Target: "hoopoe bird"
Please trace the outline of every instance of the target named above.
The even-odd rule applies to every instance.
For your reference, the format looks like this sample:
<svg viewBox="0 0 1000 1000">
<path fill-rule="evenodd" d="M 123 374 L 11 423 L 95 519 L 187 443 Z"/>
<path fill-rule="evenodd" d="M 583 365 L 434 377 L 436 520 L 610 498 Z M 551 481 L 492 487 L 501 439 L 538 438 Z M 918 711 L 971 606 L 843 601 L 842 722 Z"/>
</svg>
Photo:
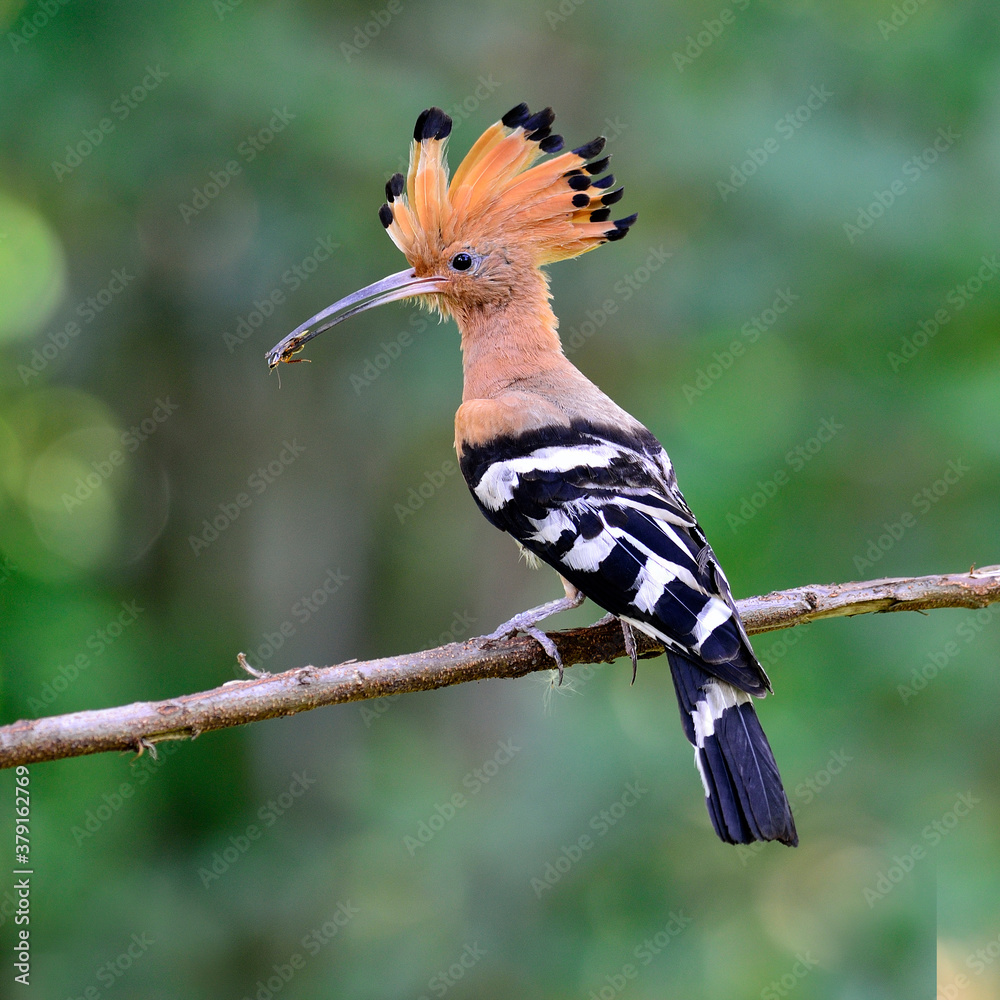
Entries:
<svg viewBox="0 0 1000 1000">
<path fill-rule="evenodd" d="M 625 237 L 637 215 L 610 221 L 611 208 L 624 193 L 607 170 L 603 136 L 563 153 L 563 137 L 552 133 L 554 115 L 550 107 L 533 114 L 521 103 L 484 132 L 449 179 L 445 150 L 452 120 L 438 107 L 426 110 L 417 118 L 407 175 L 392 175 L 378 217 L 410 266 L 338 301 L 297 328 L 266 354 L 271 368 L 288 361 L 314 336 L 367 309 L 400 299 L 417 299 L 459 325 L 464 370 L 463 400 L 455 418 L 455 445 L 464 477 L 484 517 L 561 576 L 566 596 L 516 616 L 487 638 L 495 639 L 522 631 L 534 636 L 562 670 L 558 649 L 537 625 L 550 615 L 579 605 L 586 597 L 619 619 L 635 669 L 634 629 L 651 636 L 665 646 L 686 737 L 694 747 L 711 820 L 720 839 L 731 844 L 773 839 L 795 846 L 798 837 L 778 769 L 751 702 L 771 691 L 769 680 L 754 654 L 721 566 L 678 488 L 670 458 L 652 433 L 584 376 L 563 354 L 544 267 Z"/>
</svg>

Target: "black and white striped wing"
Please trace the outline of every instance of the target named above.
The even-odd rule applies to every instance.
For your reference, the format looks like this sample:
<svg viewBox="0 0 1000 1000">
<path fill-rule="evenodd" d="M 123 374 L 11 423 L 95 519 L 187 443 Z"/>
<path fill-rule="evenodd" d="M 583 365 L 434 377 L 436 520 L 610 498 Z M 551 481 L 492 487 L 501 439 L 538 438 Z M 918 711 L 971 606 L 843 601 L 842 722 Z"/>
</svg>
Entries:
<svg viewBox="0 0 1000 1000">
<path fill-rule="evenodd" d="M 768 678 L 754 656 L 721 567 L 677 487 L 668 456 L 651 434 L 637 435 L 576 424 L 571 431 L 534 432 L 463 452 L 462 469 L 484 516 L 554 568 L 594 602 L 665 644 L 681 708 L 682 721 L 704 782 L 710 813 L 720 837 L 732 843 L 771 838 L 794 842 L 794 827 L 771 751 L 754 712 L 749 695 L 763 696 L 770 688 Z"/>
<path fill-rule="evenodd" d="M 548 443 L 537 433 L 502 442 L 463 456 L 463 470 L 484 516 L 562 574 L 599 605 L 662 640 L 668 647 L 705 662 L 712 673 L 752 694 L 761 695 L 769 688 L 766 676 L 754 657 L 732 601 L 728 583 L 695 519 L 681 496 L 667 454 L 648 431 L 644 438 L 629 437 L 609 431 L 575 428 L 572 435 L 561 429 L 558 442 Z"/>
</svg>

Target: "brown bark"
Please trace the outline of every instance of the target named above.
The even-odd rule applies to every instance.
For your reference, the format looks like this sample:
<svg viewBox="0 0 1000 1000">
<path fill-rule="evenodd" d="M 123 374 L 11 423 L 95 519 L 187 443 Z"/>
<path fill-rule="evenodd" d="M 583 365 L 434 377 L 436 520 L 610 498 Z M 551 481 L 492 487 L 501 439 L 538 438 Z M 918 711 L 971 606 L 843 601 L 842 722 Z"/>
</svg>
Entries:
<svg viewBox="0 0 1000 1000">
<path fill-rule="evenodd" d="M 116 750 L 155 751 L 155 744 L 161 740 L 193 738 L 202 733 L 329 705 L 492 678 L 513 678 L 554 666 L 534 638 L 518 636 L 484 648 L 475 640 L 404 655 L 324 667 L 305 666 L 279 674 L 229 682 L 211 690 L 164 700 L 16 722 L 0 729 L 0 768 Z M 1000 565 L 960 574 L 808 586 L 746 599 L 737 604 L 750 634 L 782 629 L 828 617 L 896 611 L 924 611 L 942 607 L 980 608 L 1000 600 Z M 611 661 L 625 655 L 623 633 L 617 622 L 611 621 L 583 628 L 551 633 L 565 665 Z M 646 637 L 636 634 L 639 657 L 657 656 L 662 647 Z"/>
</svg>

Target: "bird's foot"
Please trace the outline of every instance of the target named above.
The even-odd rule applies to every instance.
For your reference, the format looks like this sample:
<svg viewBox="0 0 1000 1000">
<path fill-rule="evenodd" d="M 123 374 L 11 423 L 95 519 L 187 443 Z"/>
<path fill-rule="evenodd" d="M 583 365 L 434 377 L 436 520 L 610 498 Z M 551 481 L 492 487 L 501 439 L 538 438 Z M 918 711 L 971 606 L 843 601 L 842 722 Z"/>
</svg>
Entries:
<svg viewBox="0 0 1000 1000">
<path fill-rule="evenodd" d="M 480 640 L 480 646 L 487 647 L 521 632 L 532 636 L 556 664 L 559 674 L 559 684 L 563 681 L 564 669 L 561 657 L 553 640 L 543 631 L 536 627 L 538 623 L 557 613 L 577 607 L 584 601 L 584 595 L 579 590 L 567 588 L 567 596 L 520 613 Z"/>
</svg>

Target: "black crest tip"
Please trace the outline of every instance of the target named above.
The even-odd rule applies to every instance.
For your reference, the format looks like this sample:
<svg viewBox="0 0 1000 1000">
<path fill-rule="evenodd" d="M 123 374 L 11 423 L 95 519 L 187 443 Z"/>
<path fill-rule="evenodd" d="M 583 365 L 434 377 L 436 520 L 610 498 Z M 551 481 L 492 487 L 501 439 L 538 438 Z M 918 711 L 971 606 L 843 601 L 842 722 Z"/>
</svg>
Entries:
<svg viewBox="0 0 1000 1000">
<path fill-rule="evenodd" d="M 606 240 L 611 242 L 619 240 L 625 237 L 629 231 L 627 228 L 621 229 L 616 228 L 606 231 L 605 236 Z"/>
<path fill-rule="evenodd" d="M 599 136 L 591 141 L 573 150 L 576 155 L 588 160 L 599 154 L 605 146 L 606 140 L 604 136 Z"/>
<path fill-rule="evenodd" d="M 527 104 L 522 102 L 511 109 L 501 117 L 501 121 L 503 125 L 509 128 L 516 128 L 523 124 L 530 116 L 530 112 Z"/>
<path fill-rule="evenodd" d="M 551 107 L 547 107 L 524 120 L 522 126 L 527 134 L 549 128 L 554 121 L 555 113 Z"/>
<path fill-rule="evenodd" d="M 601 159 L 593 161 L 584 165 L 584 168 L 592 175 L 600 174 L 607 169 L 610 159 L 610 154 Z"/>
<path fill-rule="evenodd" d="M 577 191 L 582 191 L 591 186 L 591 180 L 588 175 L 581 173 L 577 173 L 569 178 L 568 183 L 570 188 Z"/>
<path fill-rule="evenodd" d="M 541 141 L 539 145 L 542 152 L 549 154 L 558 152 L 564 147 L 564 138 L 560 135 L 551 135 Z"/>
<path fill-rule="evenodd" d="M 573 195 L 572 202 L 573 206 L 577 208 L 582 208 L 588 206 L 590 202 L 590 198 L 585 193 L 581 192 Z"/>
<path fill-rule="evenodd" d="M 618 229 L 628 229 L 634 224 L 637 219 L 637 213 L 633 213 L 632 215 L 615 221 L 614 224 Z"/>
<path fill-rule="evenodd" d="M 402 173 L 397 172 L 391 177 L 386 186 L 387 196 L 387 200 L 391 201 L 395 198 L 401 196 L 405 183 L 405 179 Z"/>
<path fill-rule="evenodd" d="M 624 193 L 624 188 L 622 187 L 603 195 L 601 199 L 602 204 L 607 205 L 611 205 L 620 201 Z"/>
<path fill-rule="evenodd" d="M 599 189 L 602 189 L 610 187 L 615 183 L 615 177 L 613 174 L 609 174 L 604 177 L 592 182 L 592 186 Z"/>
<path fill-rule="evenodd" d="M 442 140 L 450 134 L 452 127 L 452 120 L 441 108 L 433 107 L 422 112 L 418 117 L 414 130 L 414 141 L 421 141 L 433 139 Z"/>
<path fill-rule="evenodd" d="M 597 223 L 608 221 L 611 213 L 611 208 L 604 208 L 598 209 L 591 213 L 589 221 Z"/>
<path fill-rule="evenodd" d="M 388 204 L 384 203 L 379 210 L 379 218 L 384 227 L 387 228 L 393 223 L 393 214 L 391 209 Z"/>
</svg>

